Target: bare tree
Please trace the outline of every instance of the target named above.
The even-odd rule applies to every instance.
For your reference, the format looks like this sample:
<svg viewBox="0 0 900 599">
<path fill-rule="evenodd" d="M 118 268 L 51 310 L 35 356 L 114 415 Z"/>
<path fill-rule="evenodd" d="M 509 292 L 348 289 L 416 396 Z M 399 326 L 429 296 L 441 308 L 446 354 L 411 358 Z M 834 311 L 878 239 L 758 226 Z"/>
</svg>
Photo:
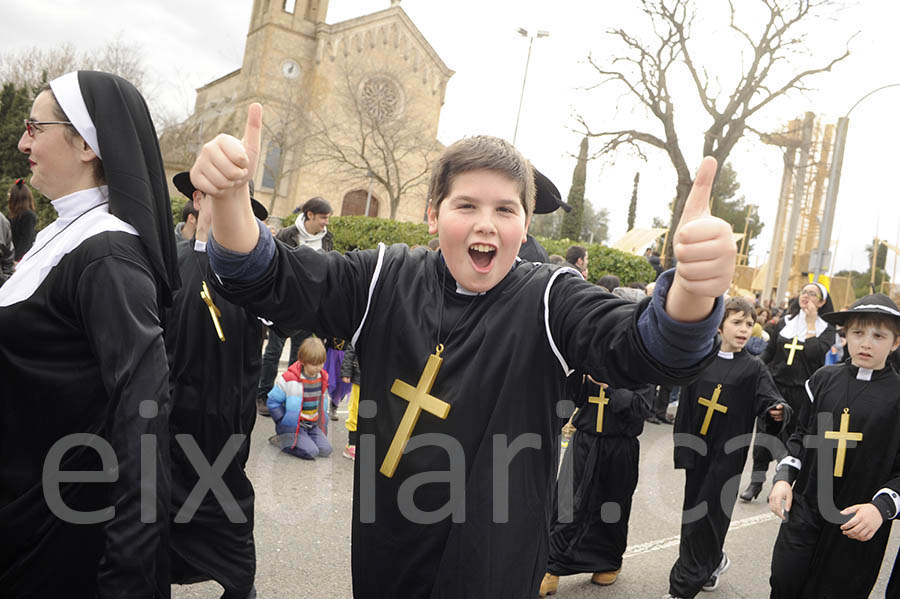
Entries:
<svg viewBox="0 0 900 599">
<path fill-rule="evenodd" d="M 848 48 L 840 56 L 824 60 L 817 66 L 802 70 L 786 68 L 793 58 L 808 50 L 802 26 L 822 16 L 824 10 L 833 7 L 833 0 L 756 0 L 767 15 L 759 32 L 740 24 L 734 0 L 729 0 L 730 28 L 747 49 L 740 79 L 727 97 L 711 90 L 719 84 L 691 51 L 691 31 L 696 15 L 693 0 L 640 0 L 641 9 L 653 26 L 655 39 L 646 42 L 620 28 L 608 31 L 624 48 L 617 56 L 602 63 L 589 56 L 589 63 L 603 79 L 595 87 L 612 83 L 624 88 L 625 96 L 635 101 L 655 117 L 662 130 L 591 128 L 583 116 L 576 117 L 588 135 L 604 139 L 604 144 L 597 154 L 612 152 L 622 146 L 631 147 L 644 159 L 643 148 L 648 146 L 666 152 L 677 173 L 676 194 L 669 230 L 675 231 L 693 181 L 675 126 L 675 101 L 670 93 L 669 78 L 677 65 L 684 65 L 689 73 L 699 102 L 711 121 L 703 136 L 703 156 L 713 156 L 721 166 L 749 127 L 748 120 L 776 99 L 791 91 L 806 90 L 805 82 L 810 76 L 827 71 L 850 55 Z M 664 252 L 666 258 L 671 256 L 673 236 L 669 234 Z"/>
<path fill-rule="evenodd" d="M 272 183 L 272 194 L 268 208 L 271 213 L 282 190 L 288 188 L 284 183 L 304 165 L 305 145 L 310 133 L 309 102 L 308 87 L 293 80 L 285 79 L 279 89 L 277 98 L 266 103 L 266 117 L 263 122 L 267 145 L 264 149 L 263 180 Z"/>
<path fill-rule="evenodd" d="M 312 128 L 306 150 L 305 162 L 331 165 L 336 175 L 348 181 L 355 181 L 368 176 L 383 189 L 390 200 L 390 218 L 394 219 L 402 197 L 416 188 L 424 185 L 432 162 L 440 152 L 441 146 L 417 117 L 391 100 L 389 90 L 379 90 L 379 80 L 371 81 L 373 89 L 368 91 L 360 77 L 346 71 L 343 78 L 344 102 L 326 116 L 315 111 L 311 113 Z M 389 86 L 391 79 L 383 76 L 380 85 Z"/>
</svg>

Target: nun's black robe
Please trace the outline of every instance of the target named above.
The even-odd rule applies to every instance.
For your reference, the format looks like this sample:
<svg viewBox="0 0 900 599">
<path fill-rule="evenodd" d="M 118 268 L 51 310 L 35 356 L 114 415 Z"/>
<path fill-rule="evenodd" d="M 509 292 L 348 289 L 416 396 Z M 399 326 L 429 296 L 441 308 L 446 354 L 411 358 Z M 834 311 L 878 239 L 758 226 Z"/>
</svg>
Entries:
<svg viewBox="0 0 900 599">
<path fill-rule="evenodd" d="M 696 381 L 683 388 L 674 426 L 675 442 L 674 459 L 676 468 L 685 470 L 685 486 L 679 555 L 670 572 L 669 593 L 676 597 L 694 598 L 722 560 L 722 552 L 737 495 L 741 474 L 748 454 L 750 438 L 757 416 L 772 420 L 767 411 L 779 403 L 785 403 L 778 391 L 767 368 L 760 360 L 744 351 L 722 353 L 703 371 Z M 717 385 L 721 385 L 716 403 L 727 408 L 725 413 L 713 408 L 705 434 L 701 432 L 710 407 L 699 402 L 700 398 L 713 401 Z M 790 421 L 792 410 L 785 406 L 785 419 L 778 427 Z"/>
<path fill-rule="evenodd" d="M 644 420 L 649 413 L 649 406 L 644 396 L 633 390 L 607 388 L 604 393 L 608 401 L 603 410 L 601 432 L 597 432 L 599 404 L 588 400 L 592 397 L 600 397 L 601 386 L 587 378 L 581 388 L 576 404 L 580 407 L 573 420 L 576 431 L 564 455 L 555 496 L 550 531 L 548 572 L 557 575 L 620 570 L 627 543 L 628 526 L 633 494 L 638 482 L 640 447 L 638 437 L 643 430 Z"/>
<path fill-rule="evenodd" d="M 197 471 L 177 436 L 191 435 L 208 463 L 212 465 L 223 451 L 234 455 L 221 477 L 234 499 L 240 514 L 229 517 L 216 496 L 208 491 L 188 522 L 174 521 L 171 526 L 172 582 L 183 583 L 211 579 L 222 585 L 231 597 L 246 597 L 253 586 L 256 565 L 253 533 L 254 513 L 254 490 L 244 470 L 249 456 L 250 437 L 256 417 L 255 399 L 261 360 L 261 322 L 244 309 L 225 300 L 210 288 L 225 338 L 225 342 L 220 341 L 207 305 L 200 295 L 208 271 L 207 252 L 195 250 L 193 241 L 178 243 L 178 263 L 183 286 L 174 295 L 173 306 L 167 315 L 166 346 L 169 360 L 172 407 L 170 417 L 172 469 L 172 493 L 171 516 L 174 520 L 198 482 Z M 245 436 L 236 455 L 228 446 L 233 434 Z"/>
<path fill-rule="evenodd" d="M 226 297 L 286 329 L 323 329 L 354 343 L 362 371 L 358 453 L 355 464 L 352 539 L 353 595 L 358 598 L 402 597 L 406 598 L 535 597 L 547 563 L 548 485 L 555 480 L 559 421 L 555 403 L 564 396 L 567 369 L 597 373 L 603 365 L 613 386 L 640 386 L 652 381 L 679 383 L 696 374 L 707 360 L 681 370 L 664 367 L 648 353 L 638 335 L 637 319 L 650 300 L 637 304 L 619 300 L 576 276 L 549 265 L 518 262 L 492 290 L 475 297 L 458 292 L 441 254 L 396 245 L 386 249 L 324 254 L 302 247 L 292 251 L 277 243 L 275 258 L 254 282 L 225 281 Z M 397 380 L 415 387 L 438 341 L 444 344 L 443 363 L 429 394 L 452 406 L 445 420 L 423 411 L 392 478 L 379 471 L 408 403 L 390 391 Z"/>
</svg>

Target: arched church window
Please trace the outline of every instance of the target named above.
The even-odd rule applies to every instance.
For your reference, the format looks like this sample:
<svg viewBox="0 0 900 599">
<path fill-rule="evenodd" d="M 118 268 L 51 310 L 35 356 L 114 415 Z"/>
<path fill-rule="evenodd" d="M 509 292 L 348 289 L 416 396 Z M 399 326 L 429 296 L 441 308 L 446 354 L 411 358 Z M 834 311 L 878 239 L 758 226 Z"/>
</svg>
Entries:
<svg viewBox="0 0 900 599">
<path fill-rule="evenodd" d="M 359 91 L 361 108 L 368 117 L 377 122 L 388 121 L 400 115 L 403 109 L 403 94 L 398 83 L 388 76 L 378 75 L 367 78 L 363 81 Z"/>
<path fill-rule="evenodd" d="M 268 145 L 263 171 L 262 187 L 272 189 L 275 187 L 276 181 L 280 167 L 281 149 L 279 145 L 272 140 Z"/>
<path fill-rule="evenodd" d="M 352 215 L 364 215 L 366 204 L 369 198 L 367 190 L 361 189 L 349 191 L 343 198 L 341 212 L 341 216 Z M 369 206 L 368 217 L 377 217 L 379 200 L 373 193 L 369 202 Z"/>
</svg>

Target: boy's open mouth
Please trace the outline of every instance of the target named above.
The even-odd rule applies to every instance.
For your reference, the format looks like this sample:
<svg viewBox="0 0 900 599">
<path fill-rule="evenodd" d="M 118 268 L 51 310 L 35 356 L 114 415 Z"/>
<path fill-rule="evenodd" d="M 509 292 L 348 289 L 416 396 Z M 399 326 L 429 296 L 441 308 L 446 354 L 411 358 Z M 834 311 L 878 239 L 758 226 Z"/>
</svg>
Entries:
<svg viewBox="0 0 900 599">
<path fill-rule="evenodd" d="M 485 244 L 472 244 L 469 248 L 468 253 L 476 271 L 481 272 L 488 272 L 492 265 L 493 260 L 497 252 L 497 248 L 491 245 Z"/>
</svg>

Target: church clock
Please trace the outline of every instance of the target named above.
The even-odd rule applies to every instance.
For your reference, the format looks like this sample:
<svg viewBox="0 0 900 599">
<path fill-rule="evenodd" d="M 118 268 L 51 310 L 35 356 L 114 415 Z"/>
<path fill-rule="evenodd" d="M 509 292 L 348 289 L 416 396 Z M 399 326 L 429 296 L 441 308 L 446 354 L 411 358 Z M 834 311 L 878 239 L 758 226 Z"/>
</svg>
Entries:
<svg viewBox="0 0 900 599">
<path fill-rule="evenodd" d="M 281 69 L 282 74 L 285 78 L 290 79 L 295 79 L 299 76 L 300 72 L 300 68 L 297 62 L 291 59 L 283 61 Z"/>
</svg>

